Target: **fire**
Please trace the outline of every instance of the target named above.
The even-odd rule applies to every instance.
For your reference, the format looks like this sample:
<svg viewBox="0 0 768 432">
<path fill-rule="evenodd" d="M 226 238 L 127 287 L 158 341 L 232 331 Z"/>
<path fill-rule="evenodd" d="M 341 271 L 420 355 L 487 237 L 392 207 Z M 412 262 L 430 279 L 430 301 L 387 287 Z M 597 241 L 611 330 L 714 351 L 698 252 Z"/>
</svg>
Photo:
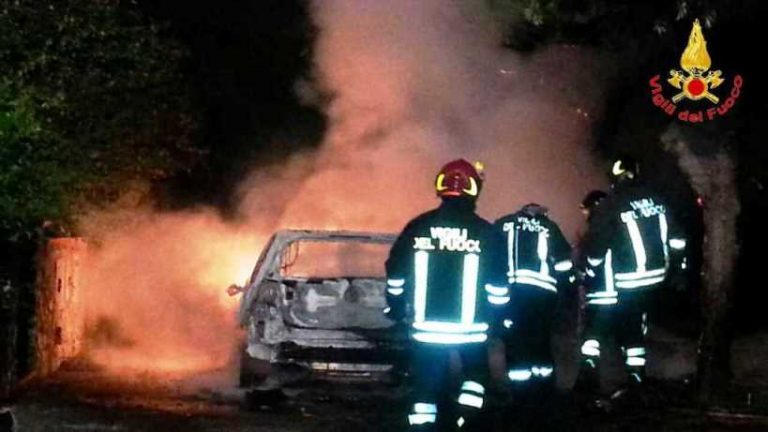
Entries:
<svg viewBox="0 0 768 432">
<path fill-rule="evenodd" d="M 235 316 L 238 298 L 229 297 L 224 290 L 232 283 L 243 283 L 255 262 L 262 242 L 261 237 L 241 227 L 228 225 L 212 212 L 153 214 L 146 212 L 132 212 L 124 214 L 102 215 L 89 223 L 90 237 L 99 241 L 91 250 L 84 266 L 85 304 L 89 343 L 87 351 L 93 361 L 111 371 L 133 370 L 163 372 L 188 372 L 225 366 L 229 360 L 237 339 Z"/>
<path fill-rule="evenodd" d="M 90 353 L 104 367 L 171 371 L 200 369 L 225 365 L 238 339 L 234 313 L 239 298 L 225 295 L 227 285 L 245 281 L 268 235 L 278 228 L 337 229 L 398 232 L 409 218 L 438 204 L 433 187 L 434 174 L 444 162 L 460 157 L 487 162 L 487 181 L 479 201 L 480 214 L 490 219 L 516 210 L 532 200 L 547 205 L 568 233 L 574 233 L 581 220 L 578 205 L 584 192 L 601 184 L 586 144 L 590 125 L 583 115 L 574 115 L 574 105 L 598 112 L 595 60 L 591 55 L 566 47 L 546 49 L 543 53 L 521 59 L 500 48 L 500 42 L 463 13 L 467 11 L 438 0 L 397 0 L 394 8 L 403 12 L 392 15 L 393 5 L 383 2 L 315 1 L 311 8 L 320 35 L 315 48 L 318 86 L 334 96 L 326 107 L 330 127 L 322 145 L 315 152 L 293 156 L 278 167 L 258 170 L 243 183 L 240 193 L 242 223 L 225 222 L 212 211 L 172 213 L 132 212 L 121 215 L 96 215 L 86 222 L 85 235 L 100 242 L 86 268 L 89 321 L 102 331 L 93 334 Z M 569 82 L 568 92 L 553 83 Z M 513 69 L 515 79 L 498 72 Z"/>
</svg>

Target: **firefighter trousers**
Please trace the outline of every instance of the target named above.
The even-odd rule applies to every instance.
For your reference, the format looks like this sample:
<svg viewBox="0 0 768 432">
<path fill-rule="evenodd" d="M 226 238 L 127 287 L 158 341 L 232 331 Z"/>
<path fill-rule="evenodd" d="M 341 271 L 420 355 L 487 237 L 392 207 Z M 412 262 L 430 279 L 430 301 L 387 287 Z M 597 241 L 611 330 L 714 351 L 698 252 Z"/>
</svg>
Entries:
<svg viewBox="0 0 768 432">
<path fill-rule="evenodd" d="M 588 304 L 586 308 L 586 319 L 581 354 L 582 363 L 577 382 L 578 390 L 595 391 L 599 390 L 600 376 L 600 361 L 606 354 L 604 348 L 608 341 L 613 341 L 621 350 L 625 368 L 632 382 L 641 383 L 645 376 L 646 352 L 647 316 L 650 303 L 650 295 L 648 291 L 619 293 L 617 304 L 604 305 Z"/>
<path fill-rule="evenodd" d="M 465 424 L 476 422 L 485 402 L 485 385 L 488 374 L 487 347 L 486 343 L 474 343 L 459 345 L 447 345 L 413 342 L 411 356 L 411 377 L 413 393 L 408 420 L 411 430 L 423 430 L 446 431 L 461 429 Z"/>
<path fill-rule="evenodd" d="M 508 327 L 503 338 L 505 342 L 507 362 L 507 375 L 510 381 L 520 388 L 536 385 L 540 387 L 552 386 L 554 379 L 554 362 L 550 341 L 553 321 L 557 304 L 557 293 L 552 291 L 528 285 L 518 284 L 512 286 L 512 299 L 510 303 L 508 318 L 504 323 L 503 327 Z"/>
</svg>

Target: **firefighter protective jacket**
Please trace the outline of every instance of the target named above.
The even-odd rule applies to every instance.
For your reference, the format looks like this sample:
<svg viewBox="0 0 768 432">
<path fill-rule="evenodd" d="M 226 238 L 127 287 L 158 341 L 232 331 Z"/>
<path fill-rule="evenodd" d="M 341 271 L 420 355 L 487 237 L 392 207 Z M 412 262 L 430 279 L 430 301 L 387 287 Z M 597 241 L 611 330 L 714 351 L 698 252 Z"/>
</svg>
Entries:
<svg viewBox="0 0 768 432">
<path fill-rule="evenodd" d="M 407 319 L 411 322 L 414 339 L 424 343 L 447 344 L 479 343 L 486 340 L 489 327 L 489 313 L 486 293 L 508 297 L 508 289 L 505 276 L 503 240 L 491 224 L 474 213 L 474 203 L 459 199 L 447 199 L 436 209 L 423 214 L 409 222 L 392 247 L 386 266 L 388 280 L 387 299 L 390 310 L 387 314 L 394 319 Z"/>
<path fill-rule="evenodd" d="M 617 184 L 610 195 L 605 198 L 595 210 L 585 237 L 583 252 L 586 257 L 586 270 L 589 275 L 601 273 L 599 278 L 588 295 L 588 299 L 604 298 L 599 304 L 615 303 L 616 294 L 623 291 L 647 289 L 657 286 L 665 279 L 669 265 L 669 257 L 670 249 L 685 249 L 685 241 L 679 234 L 668 209 L 659 196 L 640 183 L 627 181 Z"/>
<path fill-rule="evenodd" d="M 495 222 L 496 227 L 503 232 L 506 237 L 506 245 L 508 260 L 506 265 L 509 284 L 525 284 L 551 291 L 557 292 L 558 280 L 572 269 L 571 248 L 558 226 L 543 213 L 533 214 L 524 210 L 504 217 Z"/>
</svg>

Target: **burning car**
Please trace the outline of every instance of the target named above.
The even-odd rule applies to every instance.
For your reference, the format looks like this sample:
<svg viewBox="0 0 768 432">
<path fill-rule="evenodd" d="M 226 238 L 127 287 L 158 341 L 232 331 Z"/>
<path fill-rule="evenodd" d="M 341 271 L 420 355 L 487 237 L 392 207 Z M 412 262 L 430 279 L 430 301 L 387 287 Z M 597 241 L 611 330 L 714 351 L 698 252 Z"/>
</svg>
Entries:
<svg viewBox="0 0 768 432">
<path fill-rule="evenodd" d="M 406 338 L 404 332 L 384 315 L 386 282 L 384 263 L 395 236 L 390 234 L 340 231 L 283 230 L 274 234 L 262 251 L 247 286 L 240 289 L 243 293 L 239 313 L 240 324 L 246 331 L 246 339 L 241 355 L 240 386 L 248 388 L 283 385 L 299 377 L 330 378 L 373 381 L 394 379 L 398 373 L 398 360 L 401 356 Z"/>
</svg>

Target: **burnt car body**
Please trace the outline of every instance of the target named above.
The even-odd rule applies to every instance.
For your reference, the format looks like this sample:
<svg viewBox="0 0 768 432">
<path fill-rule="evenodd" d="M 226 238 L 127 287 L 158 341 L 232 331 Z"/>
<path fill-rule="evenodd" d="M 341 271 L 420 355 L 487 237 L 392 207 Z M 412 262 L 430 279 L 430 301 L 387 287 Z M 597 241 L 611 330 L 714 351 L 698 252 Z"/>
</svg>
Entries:
<svg viewBox="0 0 768 432">
<path fill-rule="evenodd" d="M 393 234 L 339 231 L 282 230 L 274 234 L 262 251 L 248 284 L 244 287 L 239 316 L 240 325 L 246 330 L 246 339 L 241 356 L 241 386 L 246 387 L 264 386 L 264 380 L 287 370 L 300 371 L 303 377 L 347 379 L 369 381 L 397 379 L 406 337 L 405 332 L 384 316 L 386 282 L 384 272 L 384 259 L 395 238 Z"/>
</svg>

